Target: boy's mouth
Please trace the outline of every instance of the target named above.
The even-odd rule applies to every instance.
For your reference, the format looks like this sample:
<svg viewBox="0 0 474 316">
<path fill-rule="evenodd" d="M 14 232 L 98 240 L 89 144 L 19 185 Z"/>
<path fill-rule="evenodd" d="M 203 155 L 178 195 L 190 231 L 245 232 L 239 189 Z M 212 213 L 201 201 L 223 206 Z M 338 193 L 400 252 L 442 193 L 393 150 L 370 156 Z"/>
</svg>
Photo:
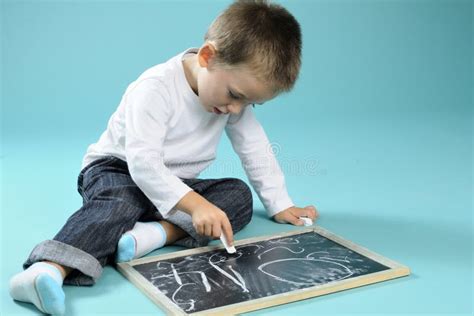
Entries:
<svg viewBox="0 0 474 316">
<path fill-rule="evenodd" d="M 213 109 L 214 113 L 218 114 L 222 114 L 225 112 L 220 111 L 218 108 L 214 107 Z"/>
</svg>

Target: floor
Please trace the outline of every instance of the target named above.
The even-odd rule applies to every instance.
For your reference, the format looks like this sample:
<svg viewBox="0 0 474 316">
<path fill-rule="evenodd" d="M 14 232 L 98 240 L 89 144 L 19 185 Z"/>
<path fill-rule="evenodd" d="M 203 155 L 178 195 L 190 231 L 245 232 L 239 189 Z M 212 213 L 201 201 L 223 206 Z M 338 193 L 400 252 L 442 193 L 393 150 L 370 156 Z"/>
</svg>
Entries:
<svg viewBox="0 0 474 316">
<path fill-rule="evenodd" d="M 321 215 L 316 224 L 338 235 L 409 267 L 410 276 L 247 313 L 252 315 L 439 314 L 473 315 L 473 205 L 472 2 L 467 1 L 362 1 L 281 1 L 301 22 L 304 37 L 303 66 L 300 78 L 293 91 L 255 109 L 256 116 L 265 128 L 285 174 L 289 193 L 297 206 L 316 205 Z M 82 158 L 88 145 L 96 141 L 114 110 L 126 86 L 148 67 L 186 48 L 198 45 L 207 24 L 227 4 L 223 2 L 116 2 L 6 1 L 2 4 L 2 136 L 0 158 L 1 198 L 0 227 L 0 315 L 37 315 L 38 311 L 28 304 L 15 302 L 9 297 L 7 284 L 10 277 L 21 270 L 22 263 L 36 244 L 52 237 L 81 203 L 76 184 Z M 113 268 L 107 266 L 98 283 L 91 287 L 65 286 L 67 315 L 160 315 L 165 313 Z M 200 175 L 205 178 L 234 176 L 248 181 L 225 134 L 214 164 Z M 269 220 L 254 191 L 254 219 L 235 239 L 244 239 L 300 229 Z M 160 41 L 151 41 L 157 22 L 159 31 L 176 24 L 172 32 L 160 32 Z M 151 255 L 182 250 L 176 247 L 166 247 Z"/>
</svg>

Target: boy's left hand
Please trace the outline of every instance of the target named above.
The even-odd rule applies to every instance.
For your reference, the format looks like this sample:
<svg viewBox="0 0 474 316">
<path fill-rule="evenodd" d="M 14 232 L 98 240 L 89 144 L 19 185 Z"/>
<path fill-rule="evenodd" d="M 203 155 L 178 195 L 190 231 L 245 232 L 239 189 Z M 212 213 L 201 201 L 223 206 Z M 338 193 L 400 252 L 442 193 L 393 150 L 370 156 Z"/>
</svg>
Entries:
<svg viewBox="0 0 474 316">
<path fill-rule="evenodd" d="M 298 208 L 300 207 L 293 206 L 282 211 L 273 216 L 275 221 L 281 223 L 289 223 L 298 226 L 304 225 L 304 222 L 298 217 L 307 217 L 314 221 L 319 215 L 318 211 L 314 206 L 310 205 L 303 208 Z"/>
</svg>

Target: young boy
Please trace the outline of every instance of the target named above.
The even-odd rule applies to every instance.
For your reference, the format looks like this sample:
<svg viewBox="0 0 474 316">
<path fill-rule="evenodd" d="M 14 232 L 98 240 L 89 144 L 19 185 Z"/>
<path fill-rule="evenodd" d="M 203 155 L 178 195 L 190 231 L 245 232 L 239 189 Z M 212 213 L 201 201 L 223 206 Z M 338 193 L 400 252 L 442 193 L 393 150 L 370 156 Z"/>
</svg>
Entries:
<svg viewBox="0 0 474 316">
<path fill-rule="evenodd" d="M 103 266 L 109 263 L 134 259 L 167 244 L 177 244 L 191 247 L 206 246 L 210 240 L 225 236 L 229 244 L 233 244 L 233 233 L 242 229 L 251 219 L 253 202 L 250 189 L 242 180 L 230 178 L 212 179 L 200 179 L 196 177 L 215 160 L 217 145 L 224 129 L 241 161 L 251 183 L 270 216 L 277 222 L 303 225 L 302 216 L 315 220 L 318 215 L 314 206 L 296 207 L 288 195 L 283 174 L 270 148 L 267 136 L 248 105 L 257 103 L 261 104 L 292 88 L 297 78 L 301 62 L 301 37 L 300 26 L 293 16 L 281 6 L 256 0 L 235 2 L 214 21 L 207 31 L 204 44 L 199 48 L 190 48 L 168 60 L 147 70 L 135 81 L 129 85 L 116 111 L 109 120 L 107 128 L 98 141 L 88 147 L 78 179 L 78 190 L 83 198 L 83 206 L 71 216 L 56 236 L 37 245 L 24 264 L 24 270 L 10 279 L 10 294 L 16 300 L 33 303 L 41 311 L 51 314 L 63 314 L 65 310 L 63 284 L 93 285 L 99 277 Z"/>
</svg>

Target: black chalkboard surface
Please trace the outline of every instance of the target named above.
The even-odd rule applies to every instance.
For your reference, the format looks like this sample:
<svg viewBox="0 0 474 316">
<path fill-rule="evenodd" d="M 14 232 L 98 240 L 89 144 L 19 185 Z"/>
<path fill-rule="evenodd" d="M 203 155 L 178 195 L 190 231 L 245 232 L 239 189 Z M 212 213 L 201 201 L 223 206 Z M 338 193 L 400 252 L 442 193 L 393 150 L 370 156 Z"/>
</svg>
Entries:
<svg viewBox="0 0 474 316">
<path fill-rule="evenodd" d="M 166 305 L 173 306 L 173 312 L 179 311 L 186 313 L 227 311 L 226 314 L 254 309 L 247 303 L 263 301 L 264 307 L 335 291 L 326 288 L 330 285 L 340 285 L 343 281 L 346 286 L 342 289 L 358 286 L 409 274 L 408 269 L 358 246 L 319 228 L 251 240 L 236 243 L 237 254 L 229 254 L 220 247 L 209 247 L 176 253 L 174 257 L 169 255 L 150 257 L 133 261 L 127 266 L 129 277 L 134 283 L 141 282 L 141 287 L 149 296 L 156 293 L 161 306 Z M 367 276 L 379 274 L 379 279 L 368 280 Z M 350 286 L 350 280 L 357 280 L 359 284 Z M 366 277 L 366 283 L 360 283 L 361 277 Z M 134 278 L 130 278 L 130 269 L 133 269 Z M 315 289 L 321 291 L 321 294 L 314 293 Z M 288 298 L 288 293 L 293 293 L 293 297 Z M 398 273 L 392 274 L 398 268 Z"/>
</svg>

